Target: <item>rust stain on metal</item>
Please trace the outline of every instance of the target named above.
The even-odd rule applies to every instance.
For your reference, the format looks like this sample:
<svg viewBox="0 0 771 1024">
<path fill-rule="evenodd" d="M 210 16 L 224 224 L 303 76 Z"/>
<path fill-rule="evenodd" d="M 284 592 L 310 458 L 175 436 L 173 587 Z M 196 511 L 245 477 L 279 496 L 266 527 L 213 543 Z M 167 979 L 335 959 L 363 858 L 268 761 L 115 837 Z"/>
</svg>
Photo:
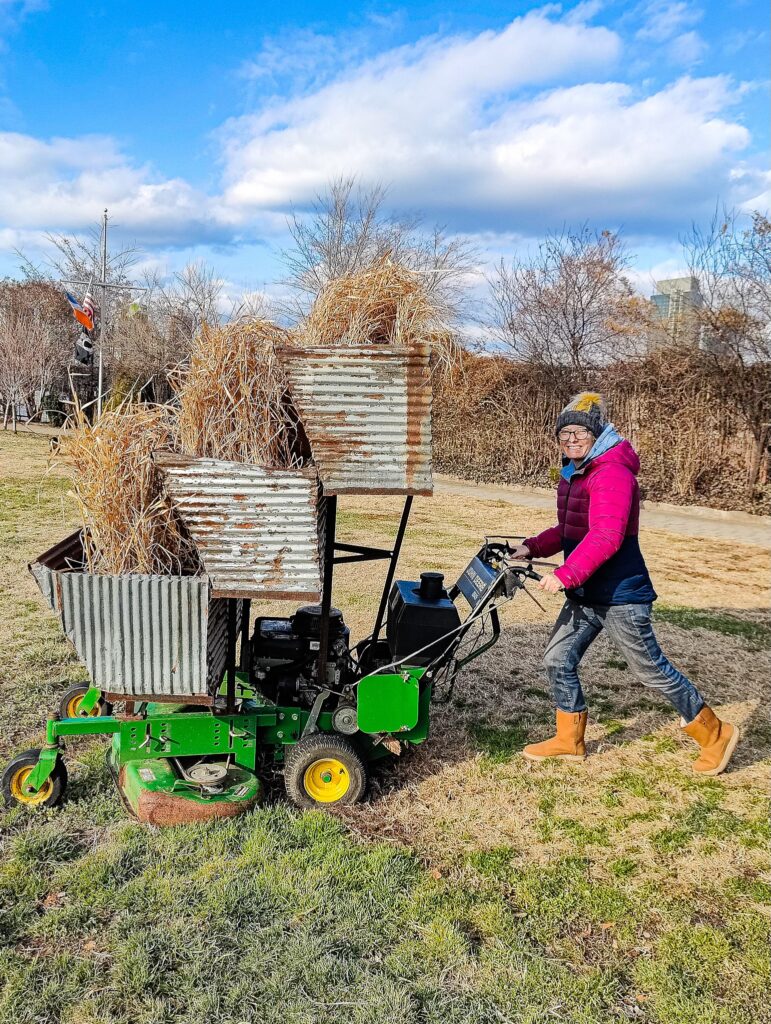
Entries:
<svg viewBox="0 0 771 1024">
<path fill-rule="evenodd" d="M 266 579 L 272 582 L 280 582 L 282 575 L 282 568 L 285 555 L 289 552 L 289 548 L 285 546 L 280 549 L 272 560 Z"/>
<path fill-rule="evenodd" d="M 211 579 L 214 597 L 276 598 L 287 594 L 298 600 L 319 600 L 321 585 L 321 559 L 318 542 L 318 480 L 315 469 L 283 470 L 210 459 L 194 459 L 157 452 L 155 460 L 165 475 L 167 488 L 199 551 L 205 570 Z"/>
<path fill-rule="evenodd" d="M 431 459 L 431 387 L 428 345 L 420 344 L 406 348 L 377 345 L 280 349 L 279 356 L 286 370 L 292 399 L 300 414 L 326 494 L 432 494 Z"/>
<path fill-rule="evenodd" d="M 428 375 L 428 365 L 426 365 L 424 378 L 421 382 L 416 374 L 407 373 L 405 377 L 407 407 L 406 428 L 407 442 L 406 447 L 405 470 L 406 484 L 408 489 L 414 488 L 416 477 L 420 467 L 417 455 L 420 449 L 423 435 L 423 421 L 418 411 L 419 405 Z"/>
</svg>

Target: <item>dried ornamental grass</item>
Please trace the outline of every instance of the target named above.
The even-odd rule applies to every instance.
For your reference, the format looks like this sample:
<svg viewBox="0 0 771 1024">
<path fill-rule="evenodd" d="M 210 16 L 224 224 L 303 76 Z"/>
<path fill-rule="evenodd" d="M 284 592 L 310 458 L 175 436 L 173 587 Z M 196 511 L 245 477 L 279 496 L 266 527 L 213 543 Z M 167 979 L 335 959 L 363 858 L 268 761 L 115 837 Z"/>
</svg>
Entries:
<svg viewBox="0 0 771 1024">
<path fill-rule="evenodd" d="M 185 454 L 196 457 L 212 458 L 284 468 L 302 465 L 306 457 L 298 418 L 289 399 L 284 374 L 275 356 L 275 346 L 289 342 L 289 333 L 267 320 L 256 320 L 249 323 L 217 328 L 204 327 L 194 341 L 189 364 L 172 375 L 172 384 L 179 400 L 175 426 L 177 447 Z"/>
<path fill-rule="evenodd" d="M 164 407 L 125 404 L 104 414 L 96 424 L 89 424 L 80 409 L 76 410 L 74 429 L 62 436 L 59 452 L 73 470 L 74 492 L 79 505 L 84 528 L 86 565 L 91 572 L 117 575 L 130 573 L 175 575 L 194 573 L 198 568 L 197 555 L 170 501 L 164 493 L 161 475 L 151 459 L 153 450 L 168 447 L 171 436 L 169 410 Z"/>
<path fill-rule="evenodd" d="M 367 343 L 403 346 L 423 341 L 441 349 L 450 344 L 451 335 L 443 321 L 440 309 L 432 302 L 423 285 L 420 275 L 395 262 L 387 255 L 363 271 L 343 276 L 329 282 L 320 292 L 307 316 L 298 327 L 298 339 L 304 345 L 358 345 Z"/>
</svg>

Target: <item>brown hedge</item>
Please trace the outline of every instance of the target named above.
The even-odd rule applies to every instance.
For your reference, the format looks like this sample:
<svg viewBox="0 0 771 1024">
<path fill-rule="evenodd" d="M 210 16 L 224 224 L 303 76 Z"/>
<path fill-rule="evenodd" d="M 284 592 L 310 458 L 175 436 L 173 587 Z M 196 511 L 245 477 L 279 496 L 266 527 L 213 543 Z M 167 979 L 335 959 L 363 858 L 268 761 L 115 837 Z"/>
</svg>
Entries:
<svg viewBox="0 0 771 1024">
<path fill-rule="evenodd" d="M 552 486 L 557 478 L 558 454 L 552 427 L 559 411 L 574 393 L 589 388 L 601 390 L 607 399 L 609 417 L 638 450 L 642 464 L 640 482 L 645 498 L 681 504 L 696 504 L 768 514 L 771 506 L 767 448 L 771 374 L 768 364 L 744 366 L 696 351 L 667 350 L 641 360 L 618 363 L 580 375 L 565 367 L 549 367 L 466 353 L 437 384 L 434 405 L 435 467 L 440 471 L 476 481 Z"/>
</svg>

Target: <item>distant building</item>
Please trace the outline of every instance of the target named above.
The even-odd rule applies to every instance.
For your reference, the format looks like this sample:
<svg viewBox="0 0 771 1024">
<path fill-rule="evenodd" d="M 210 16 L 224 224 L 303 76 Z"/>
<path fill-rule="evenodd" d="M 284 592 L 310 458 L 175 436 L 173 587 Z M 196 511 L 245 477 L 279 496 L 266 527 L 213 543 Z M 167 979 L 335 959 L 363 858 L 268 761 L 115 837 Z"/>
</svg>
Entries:
<svg viewBox="0 0 771 1024">
<path fill-rule="evenodd" d="M 657 282 L 658 291 L 650 297 L 654 308 L 654 319 L 657 328 L 651 340 L 652 346 L 683 345 L 698 347 L 705 347 L 704 333 L 699 311 L 705 305 L 696 277 L 689 276 L 664 280 Z"/>
</svg>

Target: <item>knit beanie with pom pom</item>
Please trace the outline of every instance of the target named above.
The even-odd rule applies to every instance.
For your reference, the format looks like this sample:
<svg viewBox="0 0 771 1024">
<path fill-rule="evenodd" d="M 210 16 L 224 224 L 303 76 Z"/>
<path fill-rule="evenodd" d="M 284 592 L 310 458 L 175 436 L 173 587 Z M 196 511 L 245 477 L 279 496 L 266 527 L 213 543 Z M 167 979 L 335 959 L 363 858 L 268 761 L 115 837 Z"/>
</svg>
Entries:
<svg viewBox="0 0 771 1024">
<path fill-rule="evenodd" d="M 605 413 L 605 405 L 602 395 L 596 392 L 585 391 L 574 396 L 561 412 L 558 417 L 556 427 L 557 435 L 565 427 L 569 425 L 585 426 L 597 439 L 607 424 Z"/>
</svg>

